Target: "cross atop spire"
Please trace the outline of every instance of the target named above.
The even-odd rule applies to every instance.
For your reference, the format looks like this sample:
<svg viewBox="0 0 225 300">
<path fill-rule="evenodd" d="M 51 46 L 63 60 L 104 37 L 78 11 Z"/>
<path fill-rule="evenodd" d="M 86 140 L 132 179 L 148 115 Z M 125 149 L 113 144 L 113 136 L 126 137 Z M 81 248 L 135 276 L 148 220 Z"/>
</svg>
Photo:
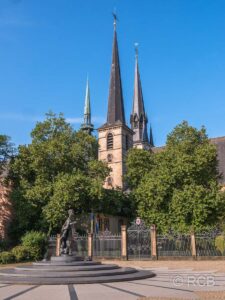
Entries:
<svg viewBox="0 0 225 300">
<path fill-rule="evenodd" d="M 85 100 L 84 113 L 84 122 L 81 126 L 81 128 L 84 132 L 85 131 L 90 134 L 93 130 L 93 125 L 91 123 L 91 113 L 90 96 L 89 81 L 87 77 L 86 90 Z"/>
<path fill-rule="evenodd" d="M 137 42 L 134 44 L 135 48 L 135 52 L 136 60 L 138 60 L 138 48 L 139 44 Z"/>
<path fill-rule="evenodd" d="M 114 18 L 114 32 L 113 43 L 112 64 L 111 66 L 110 85 L 108 101 L 108 105 L 107 124 L 111 124 L 120 123 L 125 124 L 125 120 L 124 107 L 123 99 L 122 86 L 120 68 L 119 55 L 117 37 L 116 28 L 116 24 L 117 18 L 115 14 L 113 14 Z"/>
<path fill-rule="evenodd" d="M 114 9 L 113 15 L 114 21 L 113 26 L 114 24 L 114 31 L 116 31 L 117 22 L 118 20 L 115 10 Z"/>
</svg>

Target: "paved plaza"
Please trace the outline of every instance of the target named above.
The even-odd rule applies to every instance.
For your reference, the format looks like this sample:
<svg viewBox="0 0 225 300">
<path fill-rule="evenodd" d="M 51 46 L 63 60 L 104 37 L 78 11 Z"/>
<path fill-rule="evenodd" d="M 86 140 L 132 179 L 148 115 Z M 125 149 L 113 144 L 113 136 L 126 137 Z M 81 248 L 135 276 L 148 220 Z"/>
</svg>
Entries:
<svg viewBox="0 0 225 300">
<path fill-rule="evenodd" d="M 218 273 L 215 269 L 210 271 L 196 271 L 190 268 L 180 269 L 171 269 L 160 267 L 156 268 L 138 267 L 141 269 L 147 269 L 152 271 L 157 275 L 153 278 L 127 282 L 113 283 L 74 285 L 54 285 L 50 286 L 12 285 L 0 284 L 0 300 L 7 300 L 13 299 L 22 300 L 68 300 L 87 300 L 92 299 L 105 300 L 109 300 L 113 299 L 120 300 L 138 299 L 144 297 L 161 297 L 189 299 L 199 299 L 195 291 L 225 291 L 225 272 Z M 222 260 L 220 264 L 225 264 Z"/>
</svg>

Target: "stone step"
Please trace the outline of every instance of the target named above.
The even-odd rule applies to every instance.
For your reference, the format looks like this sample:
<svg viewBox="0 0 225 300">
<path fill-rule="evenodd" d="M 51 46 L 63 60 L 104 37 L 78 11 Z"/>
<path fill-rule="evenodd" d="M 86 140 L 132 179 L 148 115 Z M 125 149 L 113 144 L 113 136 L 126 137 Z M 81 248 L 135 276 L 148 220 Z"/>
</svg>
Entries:
<svg viewBox="0 0 225 300">
<path fill-rule="evenodd" d="M 95 276 L 91 277 L 87 275 L 87 277 L 68 277 L 62 278 L 64 277 L 56 278 L 42 278 L 38 277 L 38 278 L 28 276 L 24 277 L 2 276 L 1 274 L 0 279 L 0 284 L 14 284 L 37 285 L 53 285 L 76 284 L 86 284 L 101 283 L 116 282 L 136 280 L 154 277 L 156 275 L 150 271 L 145 271 L 140 270 L 142 271 L 137 271 L 133 273 L 116 275 L 102 276 L 95 277 L 97 276 Z"/>
<path fill-rule="evenodd" d="M 13 269 L 2 270 L 0 273 L 0 276 L 21 277 L 25 278 L 28 276 L 34 278 L 63 278 L 67 278 L 88 277 L 111 276 L 129 274 L 137 272 L 137 270 L 133 268 L 116 268 L 118 269 L 110 270 L 96 270 L 86 272 L 88 271 L 68 272 L 60 272 L 62 273 L 56 272 L 31 272 L 27 273 L 27 271 L 22 271 L 18 272 L 17 270 Z"/>
<path fill-rule="evenodd" d="M 40 262 L 34 262 L 33 265 L 36 266 L 78 266 L 95 265 L 101 265 L 101 263 L 100 262 L 86 261 L 74 261 L 70 262 L 60 261 L 42 261 Z"/>
<path fill-rule="evenodd" d="M 106 270 L 117 269 L 120 267 L 119 266 L 115 264 L 107 264 L 109 265 L 103 264 L 95 264 L 97 265 L 92 264 L 94 265 L 80 266 L 72 266 L 68 265 L 64 266 L 32 266 L 34 265 L 28 266 L 19 266 L 14 269 L 18 271 L 22 271 L 31 272 L 29 271 L 36 272 L 54 272 L 56 271 L 61 273 L 62 272 L 66 272 L 83 271 L 102 270 Z"/>
</svg>

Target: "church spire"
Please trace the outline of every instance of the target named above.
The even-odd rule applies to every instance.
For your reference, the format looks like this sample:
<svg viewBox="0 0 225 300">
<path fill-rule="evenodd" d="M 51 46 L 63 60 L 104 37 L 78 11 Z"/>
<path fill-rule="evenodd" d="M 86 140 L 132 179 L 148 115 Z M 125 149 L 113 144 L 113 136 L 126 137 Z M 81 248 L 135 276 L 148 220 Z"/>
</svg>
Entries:
<svg viewBox="0 0 225 300">
<path fill-rule="evenodd" d="M 147 116 L 145 112 L 144 102 L 143 98 L 141 82 L 139 69 L 138 58 L 138 44 L 135 44 L 135 74 L 134 89 L 133 108 L 131 116 L 131 127 L 135 134 L 134 134 L 133 138 L 134 146 L 136 142 L 136 144 L 149 143 L 148 133 L 147 126 L 148 121 Z"/>
<path fill-rule="evenodd" d="M 89 134 L 93 131 L 93 125 L 91 123 L 91 113 L 90 96 L 89 81 L 87 77 L 86 90 L 85 100 L 84 113 L 84 122 L 81 126 L 81 129 Z"/>
<path fill-rule="evenodd" d="M 112 63 L 111 67 L 110 84 L 108 103 L 108 105 L 107 124 L 111 124 L 120 123 L 125 124 L 125 118 L 124 109 L 123 96 L 122 89 L 121 76 L 120 69 L 119 54 L 118 49 L 117 34 L 116 30 L 117 18 L 115 14 L 113 14 L 114 18 L 114 33 L 113 44 Z"/>
</svg>

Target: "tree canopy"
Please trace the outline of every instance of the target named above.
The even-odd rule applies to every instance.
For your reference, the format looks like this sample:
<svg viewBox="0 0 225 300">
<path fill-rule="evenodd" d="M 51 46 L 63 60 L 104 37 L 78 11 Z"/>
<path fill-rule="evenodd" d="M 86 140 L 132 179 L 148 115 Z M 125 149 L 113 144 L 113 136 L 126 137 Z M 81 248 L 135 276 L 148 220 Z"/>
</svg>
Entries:
<svg viewBox="0 0 225 300">
<path fill-rule="evenodd" d="M 211 144 L 208 138 L 204 127 L 199 130 L 188 125 L 187 121 L 180 124 L 168 135 L 165 147 L 153 154 L 149 154 L 144 150 L 133 150 L 129 153 L 127 161 L 128 173 L 127 171 L 128 181 L 134 187 L 133 191 L 138 207 L 138 213 L 148 224 L 155 223 L 160 231 L 167 231 L 171 229 L 177 231 L 183 232 L 193 230 L 197 231 L 209 228 L 215 225 L 224 213 L 225 201 L 224 193 L 221 192 L 218 182 L 217 154 L 215 146 Z"/>
<path fill-rule="evenodd" d="M 19 146 L 17 157 L 11 162 L 10 171 L 10 177 L 13 182 L 12 198 L 16 217 L 12 227 L 12 231 L 15 235 L 19 235 L 29 228 L 34 230 L 47 229 L 51 230 L 59 227 L 66 216 L 68 208 L 73 208 L 76 213 L 87 212 L 99 205 L 99 201 L 103 196 L 103 182 L 109 171 L 105 163 L 97 160 L 97 154 L 98 146 L 96 138 L 81 131 L 75 132 L 69 123 L 67 123 L 62 114 L 58 116 L 50 112 L 42 123 L 39 121 L 31 133 L 32 142 L 28 145 Z"/>
</svg>

